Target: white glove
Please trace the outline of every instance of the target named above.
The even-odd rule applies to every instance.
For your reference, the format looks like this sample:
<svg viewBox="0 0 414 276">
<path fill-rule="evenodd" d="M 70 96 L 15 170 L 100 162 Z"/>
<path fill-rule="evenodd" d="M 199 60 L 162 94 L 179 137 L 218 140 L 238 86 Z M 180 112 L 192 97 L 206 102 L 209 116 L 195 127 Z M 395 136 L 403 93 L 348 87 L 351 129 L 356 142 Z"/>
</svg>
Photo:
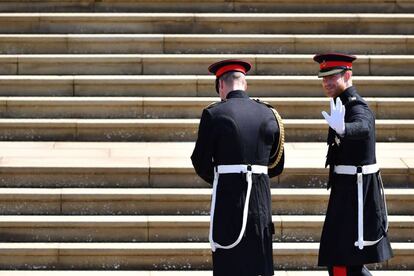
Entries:
<svg viewBox="0 0 414 276">
<path fill-rule="evenodd" d="M 322 114 L 325 119 L 330 127 L 335 130 L 338 135 L 343 135 L 345 132 L 345 108 L 341 101 L 339 97 L 338 97 L 336 101 L 336 106 L 332 97 L 330 100 L 331 114 L 332 115 L 328 115 L 325 111 L 322 111 Z"/>
</svg>

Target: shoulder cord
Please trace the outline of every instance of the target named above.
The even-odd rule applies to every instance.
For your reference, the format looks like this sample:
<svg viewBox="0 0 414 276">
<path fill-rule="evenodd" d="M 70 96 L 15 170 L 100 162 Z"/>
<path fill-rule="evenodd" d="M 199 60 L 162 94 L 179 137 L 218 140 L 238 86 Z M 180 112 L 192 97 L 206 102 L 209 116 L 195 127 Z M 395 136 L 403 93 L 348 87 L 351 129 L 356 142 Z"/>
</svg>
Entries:
<svg viewBox="0 0 414 276">
<path fill-rule="evenodd" d="M 268 167 L 271 169 L 277 166 L 281 159 L 284 149 L 285 135 L 283 122 L 281 117 L 277 111 L 273 108 L 271 108 L 272 111 L 279 126 L 280 133 L 279 137 L 279 141 L 277 149 L 272 157 L 276 155 L 277 153 L 277 155 L 276 159 L 274 163 L 269 165 Z"/>
</svg>

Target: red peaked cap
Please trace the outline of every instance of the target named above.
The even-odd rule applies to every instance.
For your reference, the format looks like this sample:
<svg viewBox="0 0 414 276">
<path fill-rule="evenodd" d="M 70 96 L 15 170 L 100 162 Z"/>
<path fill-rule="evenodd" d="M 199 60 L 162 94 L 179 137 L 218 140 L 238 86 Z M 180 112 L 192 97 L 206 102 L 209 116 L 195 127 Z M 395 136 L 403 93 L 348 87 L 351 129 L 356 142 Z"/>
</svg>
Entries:
<svg viewBox="0 0 414 276">
<path fill-rule="evenodd" d="M 248 62 L 240 60 L 233 59 L 229 59 L 227 60 L 223 60 L 215 63 L 209 66 L 208 71 L 214 74 L 215 74 L 217 79 L 221 77 L 223 75 L 228 72 L 235 71 L 245 74 L 251 69 L 252 65 Z"/>
<path fill-rule="evenodd" d="M 345 70 L 352 70 L 352 62 L 357 59 L 355 56 L 338 53 L 327 53 L 323 54 L 318 54 L 314 56 L 313 60 L 319 63 L 320 69 L 318 76 L 321 77 L 333 75 L 343 72 Z"/>
</svg>

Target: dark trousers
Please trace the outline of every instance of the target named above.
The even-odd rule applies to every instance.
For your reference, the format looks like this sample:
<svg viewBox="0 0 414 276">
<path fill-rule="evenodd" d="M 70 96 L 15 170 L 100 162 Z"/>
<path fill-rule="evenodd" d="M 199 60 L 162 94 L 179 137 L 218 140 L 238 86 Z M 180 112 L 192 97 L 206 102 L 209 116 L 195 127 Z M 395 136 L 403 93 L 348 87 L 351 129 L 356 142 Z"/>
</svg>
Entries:
<svg viewBox="0 0 414 276">
<path fill-rule="evenodd" d="M 328 271 L 330 276 L 372 276 L 371 272 L 363 265 L 359 265 L 361 266 L 356 266 L 336 267 L 328 267 Z"/>
</svg>

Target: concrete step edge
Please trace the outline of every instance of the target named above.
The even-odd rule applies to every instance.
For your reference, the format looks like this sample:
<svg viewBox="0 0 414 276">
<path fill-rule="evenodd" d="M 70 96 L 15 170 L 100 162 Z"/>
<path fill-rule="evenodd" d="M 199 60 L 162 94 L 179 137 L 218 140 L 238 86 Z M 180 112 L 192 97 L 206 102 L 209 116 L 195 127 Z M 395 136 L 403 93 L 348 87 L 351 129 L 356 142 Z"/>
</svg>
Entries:
<svg viewBox="0 0 414 276">
<path fill-rule="evenodd" d="M 11 227 L 85 227 L 103 226 L 116 228 L 130 226 L 144 226 L 148 227 L 148 225 L 159 226 L 164 225 L 172 227 L 178 227 L 189 224 L 195 227 L 203 226 L 204 227 L 209 224 L 211 218 L 207 215 L 187 215 L 183 216 L 175 215 L 134 215 L 130 216 L 122 215 L 114 215 L 110 216 L 98 215 L 89 215 L 87 216 L 72 215 L 0 215 L 0 228 Z M 305 226 L 320 226 L 323 222 L 326 216 L 318 215 L 272 215 L 272 221 L 279 227 L 282 223 L 286 226 L 299 224 Z M 414 214 L 412 215 L 390 215 L 388 218 L 391 225 L 402 227 L 407 227 L 414 228 Z"/>
<path fill-rule="evenodd" d="M 9 81 L 73 81 L 81 83 L 83 82 L 102 81 L 146 81 L 150 82 L 169 81 L 191 81 L 196 80 L 209 82 L 215 79 L 215 76 L 207 75 L 81 75 L 69 76 L 47 75 L 0 75 L 0 81 L 4 82 Z M 285 81 L 314 81 L 319 83 L 322 81 L 316 76 L 298 75 L 264 75 L 260 76 L 256 75 L 249 75 L 245 78 L 252 81 L 268 81 L 272 80 Z M 361 82 L 364 81 L 374 81 L 378 82 L 389 81 L 414 81 L 414 76 L 354 76 L 353 80 Z"/>
<path fill-rule="evenodd" d="M 210 201 L 211 192 L 211 188 L 125 188 L 42 188 L 0 188 L 0 195 L 4 196 L 35 195 L 49 195 L 53 197 L 59 196 L 66 197 L 72 197 L 89 195 L 117 197 L 134 197 L 145 196 L 148 200 L 156 197 L 175 196 L 188 201 L 200 199 L 195 197 L 207 198 Z M 272 197 L 277 197 L 294 196 L 307 198 L 314 197 L 315 199 L 326 198 L 329 194 L 331 192 L 321 188 L 296 188 L 292 189 L 288 188 L 272 188 L 271 191 Z M 389 188 L 385 189 L 386 198 L 399 197 L 412 197 L 414 194 L 414 188 Z"/>
<path fill-rule="evenodd" d="M 94 124 L 103 126 L 108 125 L 123 125 L 125 126 L 134 124 L 153 125 L 168 125 L 172 126 L 177 125 L 194 125 L 198 127 L 199 119 L 182 119 L 178 118 L 168 119 L 70 119 L 48 118 L 45 119 L 41 118 L 38 119 L 2 118 L 0 120 L 0 125 L 16 125 L 22 126 L 47 124 L 51 127 L 60 125 L 63 126 L 67 125 L 69 126 L 77 124 L 82 125 Z M 327 123 L 322 119 L 283 119 L 284 123 L 287 128 L 304 125 L 302 126 L 325 127 Z M 414 119 L 377 119 L 376 124 L 377 128 L 391 126 L 397 124 L 407 126 L 414 124 Z"/>
<path fill-rule="evenodd" d="M 308 18 L 323 21 L 327 19 L 340 19 L 344 18 L 363 19 L 387 19 L 391 20 L 400 19 L 414 19 L 414 15 L 410 13 L 400 13 L 396 14 L 384 13 L 337 13 L 333 12 L 329 13 L 297 13 L 293 12 L 287 13 L 245 13 L 241 12 L 225 13 L 200 13 L 196 12 L 192 13 L 180 12 L 162 12 L 158 13 L 136 12 L 82 12 L 61 12 L 57 13 L 51 12 L 22 12 L 10 13 L 6 12 L 1 14 L 0 15 L 0 20 L 4 18 L 9 19 L 24 19 L 37 21 L 41 19 L 60 19 L 65 20 L 92 19 L 101 19 L 105 18 L 116 19 L 114 20 L 123 18 L 130 19 L 138 18 L 160 20 L 164 19 L 169 20 L 176 18 L 193 18 L 211 20 L 221 19 L 230 20 L 252 20 L 264 18 L 270 20 L 279 18 L 286 19 L 290 18 L 299 20 L 303 18 Z"/>
<path fill-rule="evenodd" d="M 414 35 L 394 34 L 342 34 L 0 34 L 0 40 L 5 39 L 47 39 L 80 39 L 84 40 L 93 39 L 133 39 L 162 40 L 162 39 L 174 41 L 175 40 L 193 40 L 201 42 L 208 39 L 245 40 L 252 40 L 252 43 L 256 42 L 281 39 L 293 42 L 296 39 L 312 40 L 313 39 L 319 40 L 332 39 L 358 39 L 362 41 L 377 40 L 390 40 L 401 41 L 407 39 L 413 39 Z"/>
<path fill-rule="evenodd" d="M 187 105 L 192 107 L 193 105 L 205 106 L 213 102 L 218 102 L 218 97 L 173 97 L 169 96 L 163 97 L 109 97 L 105 96 L 89 97 L 81 97 L 77 96 L 69 97 L 65 96 L 61 97 L 41 96 L 15 97 L 13 96 L 0 96 L 0 104 L 13 105 L 49 105 L 116 105 L 155 106 L 167 106 L 176 105 L 185 106 Z M 319 105 L 329 103 L 329 99 L 325 97 L 260 97 L 260 100 L 274 104 L 295 105 L 299 103 L 305 103 L 308 105 Z M 414 104 L 414 98 L 404 97 L 365 97 L 364 99 L 371 105 L 382 104 L 405 105 L 410 105 Z"/>
<path fill-rule="evenodd" d="M 64 253 L 95 254 L 104 255 L 125 251 L 121 254 L 127 254 L 128 251 L 133 254 L 146 254 L 150 252 L 156 253 L 161 252 L 167 254 L 172 251 L 180 251 L 184 253 L 189 250 L 188 254 L 192 254 L 195 250 L 210 253 L 210 243 L 157 243 L 153 242 L 147 243 L 46 243 L 40 242 L 38 243 L 0 243 L 0 255 L 9 254 L 8 250 L 12 250 L 17 254 L 25 254 L 29 251 L 33 254 L 45 254 L 41 251 L 47 251 L 53 254 L 57 254 L 53 251 L 59 251 L 58 254 L 66 255 Z M 298 255 L 309 254 L 317 254 L 319 247 L 319 243 L 289 243 L 282 242 L 278 243 L 273 243 L 273 251 L 280 254 Z M 392 248 L 396 253 L 403 254 L 414 254 L 414 243 L 406 242 L 391 243 Z"/>
<path fill-rule="evenodd" d="M 213 275 L 212 271 L 137 271 L 106 271 L 80 270 L 60 271 L 56 270 L 52 271 L 19 270 L 21 271 L 11 270 L 0 271 L 0 276 L 69 276 L 75 274 L 81 276 L 98 276 L 102 275 L 107 276 L 211 276 Z M 287 276 L 326 276 L 327 272 L 325 271 L 312 271 L 276 270 L 274 275 Z M 414 274 L 414 270 L 371 270 L 372 276 L 411 276 Z"/>
</svg>

